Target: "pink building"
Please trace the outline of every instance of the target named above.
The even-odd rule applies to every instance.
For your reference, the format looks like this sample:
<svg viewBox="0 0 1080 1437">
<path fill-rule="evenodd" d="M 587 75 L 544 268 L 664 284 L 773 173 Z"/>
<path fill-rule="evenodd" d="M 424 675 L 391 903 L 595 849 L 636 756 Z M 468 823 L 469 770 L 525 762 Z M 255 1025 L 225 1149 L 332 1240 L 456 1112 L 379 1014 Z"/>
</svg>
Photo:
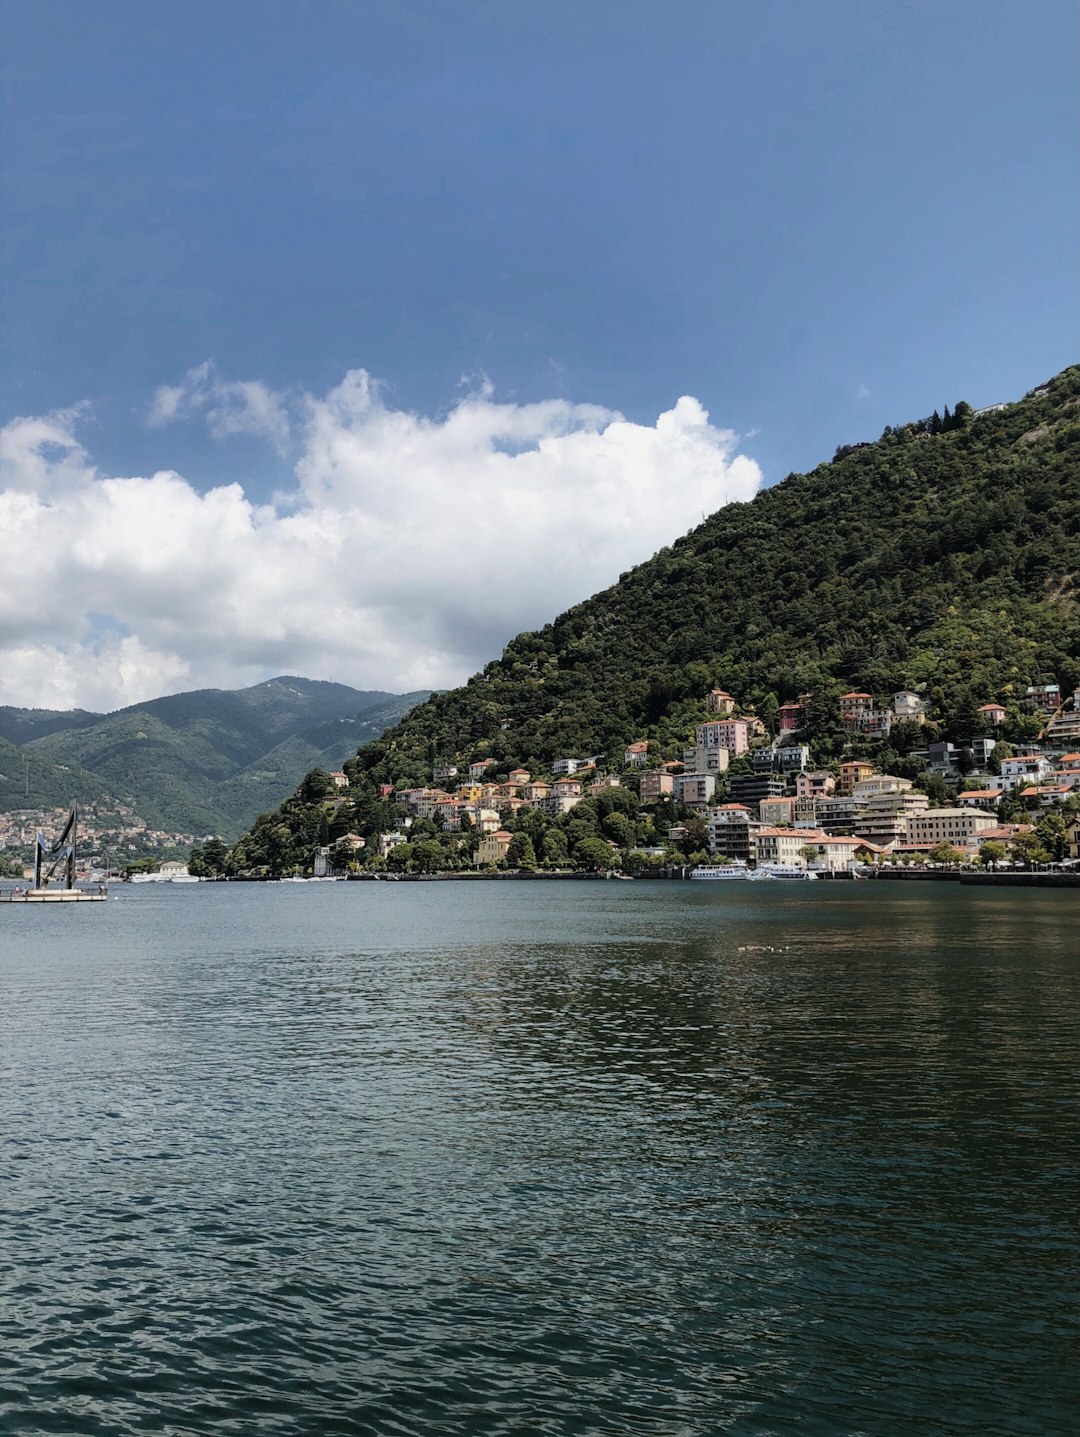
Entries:
<svg viewBox="0 0 1080 1437">
<path fill-rule="evenodd" d="M 710 747 L 726 749 L 731 756 L 738 756 L 749 751 L 750 725 L 743 719 L 727 719 L 696 725 L 696 747 Z"/>
<path fill-rule="evenodd" d="M 833 775 L 827 771 L 804 771 L 796 774 L 796 798 L 801 799 L 809 799 L 829 797 L 834 794 L 836 787 L 836 781 Z"/>
<path fill-rule="evenodd" d="M 1002 705 L 995 703 L 989 703 L 979 707 L 977 711 L 982 716 L 994 727 L 1001 726 L 1006 722 L 1007 712 Z"/>
</svg>

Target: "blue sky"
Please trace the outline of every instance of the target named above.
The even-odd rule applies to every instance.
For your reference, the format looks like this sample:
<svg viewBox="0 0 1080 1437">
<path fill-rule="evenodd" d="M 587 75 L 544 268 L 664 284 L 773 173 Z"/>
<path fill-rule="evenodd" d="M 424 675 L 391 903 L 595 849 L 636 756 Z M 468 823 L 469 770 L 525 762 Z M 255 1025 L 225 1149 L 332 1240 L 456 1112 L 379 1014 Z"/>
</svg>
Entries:
<svg viewBox="0 0 1080 1437">
<path fill-rule="evenodd" d="M 209 400 L 181 404 L 169 423 L 147 421 L 154 395 L 209 359 L 222 385 L 256 381 L 298 411 L 360 367 L 379 379 L 391 409 L 440 419 L 486 375 L 495 401 L 603 406 L 648 427 L 682 395 L 693 395 L 771 482 L 829 456 L 834 447 L 965 397 L 977 405 L 1017 396 L 1077 357 L 1077 13 L 1072 1 L 757 0 L 752 4 L 579 0 L 574 3 L 276 0 L 149 5 L 142 0 L 5 0 L 2 197 L 5 273 L 0 421 L 84 404 L 77 436 L 101 474 L 142 475 L 175 468 L 197 492 L 237 479 L 253 501 L 290 486 L 305 444 L 241 423 L 208 425 Z"/>
</svg>

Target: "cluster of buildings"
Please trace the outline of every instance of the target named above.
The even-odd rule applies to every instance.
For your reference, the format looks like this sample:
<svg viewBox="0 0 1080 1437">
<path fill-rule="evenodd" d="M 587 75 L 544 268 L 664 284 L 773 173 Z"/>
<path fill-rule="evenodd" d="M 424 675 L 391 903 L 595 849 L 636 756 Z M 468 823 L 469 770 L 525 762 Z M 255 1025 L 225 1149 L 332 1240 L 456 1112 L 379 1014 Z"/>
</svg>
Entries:
<svg viewBox="0 0 1080 1437">
<path fill-rule="evenodd" d="M 1031 825 L 999 823 L 996 810 L 1004 795 L 1015 793 L 1031 807 L 1048 806 L 1080 790 L 1080 688 L 1074 693 L 1072 708 L 1062 707 L 1059 685 L 1049 682 L 1028 688 L 1027 703 L 1047 715 L 1047 746 L 1023 745 L 989 771 L 997 740 L 983 736 L 962 747 L 934 741 L 918 752 L 929 771 L 954 780 L 967 771 L 970 782 L 951 807 L 932 808 L 929 797 L 906 778 L 879 772 L 863 757 L 839 763 L 837 772 L 809 769 L 810 746 L 797 740 L 807 725 L 811 694 L 780 706 L 774 736 L 756 715 L 740 712 L 736 698 L 719 688 L 705 696 L 706 720 L 697 724 L 679 762 L 651 763 L 647 740 L 631 741 L 621 753 L 621 773 L 633 772 L 643 805 L 668 800 L 695 811 L 705 822 L 710 852 L 720 858 L 803 864 L 828 869 L 846 868 L 861 850 L 875 854 L 925 852 L 942 842 L 971 853 L 989 839 L 1007 841 Z M 478 864 L 503 860 L 513 836 L 502 827 L 506 815 L 533 808 L 552 818 L 568 813 L 581 799 L 623 782 L 617 774 L 601 772 L 604 755 L 556 757 L 549 777 L 538 778 L 518 767 L 497 783 L 490 775 L 498 760 L 481 757 L 460 769 L 455 763 L 434 766 L 431 785 L 398 790 L 386 783 L 379 792 L 406 810 L 405 829 L 416 819 L 434 819 L 445 832 L 470 827 L 479 835 Z M 885 738 L 898 720 L 926 723 L 927 705 L 917 692 L 901 690 L 885 706 L 863 691 L 847 693 L 839 701 L 839 718 L 852 735 Z M 1002 705 L 988 704 L 979 709 L 991 729 L 1004 723 L 1008 714 Z M 378 837 L 379 852 L 385 855 L 409 836 L 402 830 Z M 338 843 L 354 850 L 366 841 L 351 833 Z M 733 760 L 746 759 L 750 771 L 730 772 Z M 344 772 L 331 775 L 338 787 L 349 785 Z M 1069 739 L 1077 745 L 1074 751 L 1058 752 Z M 720 783 L 725 802 L 716 802 Z"/>
<path fill-rule="evenodd" d="M 204 836 L 160 830 L 150 827 L 127 806 L 113 802 L 107 806 L 88 804 L 79 806 L 78 847 L 80 862 L 91 864 L 107 856 L 112 867 L 133 858 L 185 850 L 204 841 Z M 68 820 L 69 808 L 57 807 L 42 809 L 26 809 L 0 813 L 0 848 L 31 866 L 36 835 L 39 830 L 48 836 L 59 834 Z"/>
<path fill-rule="evenodd" d="M 845 869 L 861 853 L 873 856 L 925 854 L 942 842 L 972 857 L 986 841 L 1006 842 L 1033 829 L 1030 823 L 1001 823 L 996 812 L 1004 796 L 1014 793 L 1030 809 L 1046 808 L 1080 793 L 1080 750 L 1053 757 L 1033 748 L 1001 761 L 1000 773 L 972 775 L 971 786 L 960 791 L 952 805 L 932 807 L 930 798 L 905 778 L 878 772 L 870 761 L 857 759 L 839 764 L 839 773 L 801 768 L 790 783 L 778 774 L 735 775 L 729 780 L 730 801 L 703 809 L 710 853 L 721 859 L 786 863 L 828 870 Z"/>
</svg>

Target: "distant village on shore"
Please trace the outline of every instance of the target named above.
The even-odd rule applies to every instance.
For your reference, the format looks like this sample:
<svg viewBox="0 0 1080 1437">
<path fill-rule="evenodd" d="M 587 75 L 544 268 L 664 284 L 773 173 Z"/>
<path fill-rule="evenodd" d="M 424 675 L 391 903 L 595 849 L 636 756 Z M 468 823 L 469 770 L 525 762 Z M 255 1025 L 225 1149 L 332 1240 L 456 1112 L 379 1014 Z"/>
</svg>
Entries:
<svg viewBox="0 0 1080 1437">
<path fill-rule="evenodd" d="M 839 698 L 837 718 L 859 754 L 826 767 L 812 767 L 807 732 L 812 695 L 779 705 L 769 724 L 718 687 L 702 697 L 703 720 L 688 731 L 680 760 L 656 761 L 649 739 L 633 741 L 612 755 L 559 756 L 543 774 L 516 767 L 500 775 L 498 759 L 480 754 L 467 763 L 433 763 L 430 783 L 420 787 L 379 786 L 378 797 L 391 821 L 376 833 L 335 832 L 350 815 L 350 779 L 344 768 L 326 775 L 326 841 L 314 845 L 307 871 L 318 877 L 373 871 L 414 871 L 418 840 L 427 838 L 427 870 L 435 866 L 433 836 L 456 868 L 556 867 L 572 858 L 569 844 L 547 863 L 522 841 L 523 816 L 531 813 L 564 826 L 581 801 L 616 790 L 653 819 L 652 842 L 640 843 L 640 828 L 604 838 L 606 857 L 591 843 L 590 864 L 632 871 L 706 861 L 788 865 L 822 873 L 843 873 L 858 864 L 936 865 L 1034 863 L 1080 859 L 1080 687 L 1064 701 L 1057 682 L 1029 685 L 1017 707 L 989 701 L 976 711 L 983 732 L 963 744 L 935 740 L 908 751 L 905 766 L 915 777 L 882 772 L 867 752 L 889 740 L 897 725 L 927 725 L 927 701 L 916 692 L 901 689 L 883 703 L 867 692 L 852 691 Z M 192 871 L 216 877 L 216 865 L 199 864 L 204 852 L 226 848 L 211 836 L 157 834 L 129 813 L 97 815 L 91 807 L 83 815 L 84 870 L 88 876 L 111 868 L 175 877 L 189 872 L 177 850 L 183 842 L 193 851 Z M 0 853 L 17 851 L 33 838 L 28 821 L 60 823 L 60 812 L 0 815 Z M 1008 742 L 1004 735 L 1018 712 L 1039 719 L 1037 740 Z M 124 842 L 140 844 L 141 859 L 124 858 Z"/>
<path fill-rule="evenodd" d="M 480 756 L 466 766 L 435 764 L 430 786 L 379 790 L 401 816 L 397 826 L 372 838 L 348 832 L 314 855 L 317 874 L 359 867 L 376 856 L 390 865 L 419 824 L 433 823 L 441 834 L 473 833 L 472 861 L 475 866 L 514 866 L 515 835 L 508 823 L 530 809 L 555 820 L 568 814 L 585 798 L 623 787 L 635 792 L 643 808 L 676 813 L 661 842 L 625 854 L 630 862 L 684 862 L 696 832 L 712 860 L 788 864 L 826 872 L 846 871 L 856 862 L 926 864 L 1037 862 L 1077 856 L 1080 797 L 1080 687 L 1064 704 L 1058 684 L 1051 680 L 1027 687 L 1022 710 L 1044 720 L 1039 741 L 1009 743 L 1001 736 L 1010 718 L 1006 705 L 991 701 L 977 710 L 984 734 L 963 745 L 938 740 L 908 754 L 923 770 L 917 779 L 883 772 L 867 757 L 848 758 L 829 768 L 812 768 L 805 734 L 811 695 L 780 705 L 773 734 L 729 692 L 715 688 L 703 698 L 706 717 L 688 736 L 681 761 L 652 762 L 648 740 L 631 742 L 617 755 L 559 756 L 543 776 L 517 767 L 495 782 L 496 759 Z M 927 704 L 917 692 L 894 692 L 886 706 L 866 692 L 850 691 L 839 699 L 839 720 L 853 741 L 887 740 L 897 723 L 926 724 Z M 329 775 L 339 790 L 347 790 L 350 778 L 342 770 Z"/>
</svg>

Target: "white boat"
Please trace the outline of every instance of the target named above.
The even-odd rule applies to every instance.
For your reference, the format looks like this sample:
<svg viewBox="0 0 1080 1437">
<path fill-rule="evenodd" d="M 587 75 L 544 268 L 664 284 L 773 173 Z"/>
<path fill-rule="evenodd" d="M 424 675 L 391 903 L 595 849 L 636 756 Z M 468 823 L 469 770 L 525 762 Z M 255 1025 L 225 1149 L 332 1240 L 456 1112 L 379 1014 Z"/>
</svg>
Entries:
<svg viewBox="0 0 1080 1437">
<path fill-rule="evenodd" d="M 756 875 L 743 863 L 737 862 L 727 864 L 698 866 L 690 874 L 691 880 L 729 880 L 736 879 L 749 880 Z"/>
<path fill-rule="evenodd" d="M 183 884 L 198 883 L 201 881 L 199 877 L 191 874 L 180 874 L 171 876 L 166 880 L 173 884 Z"/>
<path fill-rule="evenodd" d="M 783 880 L 816 881 L 818 877 L 816 873 L 793 864 L 771 863 L 760 864 L 755 871 L 755 877 L 764 880 Z"/>
</svg>

